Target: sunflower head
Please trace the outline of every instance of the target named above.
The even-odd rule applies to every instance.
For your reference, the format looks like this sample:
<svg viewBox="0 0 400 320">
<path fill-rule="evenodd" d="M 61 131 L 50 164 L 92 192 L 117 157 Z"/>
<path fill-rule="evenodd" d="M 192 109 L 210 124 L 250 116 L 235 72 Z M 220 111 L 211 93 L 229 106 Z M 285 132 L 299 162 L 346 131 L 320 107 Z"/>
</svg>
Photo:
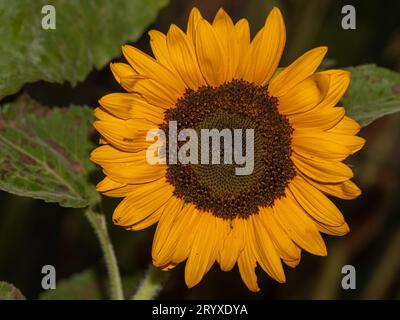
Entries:
<svg viewBox="0 0 400 320">
<path fill-rule="evenodd" d="M 96 188 L 107 196 L 124 198 L 115 210 L 113 217 L 115 223 L 129 230 L 140 230 L 158 222 L 151 252 L 154 265 L 167 270 L 186 260 L 185 279 L 189 287 L 196 286 L 216 261 L 223 271 L 229 271 L 237 264 L 244 283 L 252 291 L 259 291 L 255 270 L 258 265 L 276 281 L 285 282 L 282 262 L 293 268 L 299 263 L 302 249 L 317 255 L 326 255 L 326 248 L 320 233 L 343 235 L 350 231 L 341 213 L 326 195 L 352 200 L 362 192 L 351 180 L 352 170 L 342 161 L 362 147 L 365 141 L 356 135 L 361 127 L 345 114 L 345 109 L 337 105 L 350 83 L 350 73 L 342 70 L 316 71 L 327 52 L 327 47 L 318 47 L 305 53 L 287 67 L 277 71 L 286 40 L 284 21 L 278 8 L 273 8 L 261 29 L 251 41 L 248 21 L 244 19 L 234 22 L 221 8 L 210 24 L 195 7 L 190 14 L 186 33 L 173 24 L 166 35 L 154 30 L 149 32 L 153 58 L 131 46 L 124 46 L 122 50 L 128 63 L 111 63 L 111 69 L 116 79 L 127 92 L 109 94 L 100 99 L 100 107 L 95 110 L 95 128 L 101 133 L 100 146 L 92 152 L 91 159 L 102 167 L 105 177 Z M 199 149 L 190 149 L 190 162 L 173 161 L 173 136 L 190 128 L 197 138 L 206 130 L 249 132 L 249 138 L 242 136 L 237 145 L 246 148 L 252 146 L 251 171 L 247 174 L 238 174 L 237 163 L 219 161 L 227 158 L 242 159 L 243 155 L 231 155 L 225 150 L 215 163 L 198 161 Z M 167 138 L 158 141 L 158 146 L 166 148 L 165 162 L 148 163 L 148 151 L 155 141 L 149 141 L 148 132 L 155 129 L 162 131 Z M 185 140 L 178 134 L 175 149 L 184 148 Z"/>
</svg>

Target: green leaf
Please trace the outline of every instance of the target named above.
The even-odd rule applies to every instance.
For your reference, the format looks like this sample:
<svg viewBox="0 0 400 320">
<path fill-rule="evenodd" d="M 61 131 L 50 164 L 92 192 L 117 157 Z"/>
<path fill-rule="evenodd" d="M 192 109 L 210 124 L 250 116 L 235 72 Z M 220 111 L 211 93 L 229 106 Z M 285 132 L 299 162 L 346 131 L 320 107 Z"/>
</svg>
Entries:
<svg viewBox="0 0 400 320">
<path fill-rule="evenodd" d="M 18 288 L 14 287 L 12 284 L 5 282 L 0 282 L 0 300 L 26 300 L 26 299 Z"/>
<path fill-rule="evenodd" d="M 57 289 L 44 291 L 40 294 L 39 299 L 46 300 L 95 300 L 102 299 L 102 290 L 95 273 L 91 268 L 82 272 L 74 274 L 69 279 L 64 279 L 57 283 L 56 288 Z"/>
<path fill-rule="evenodd" d="M 92 110 L 87 107 L 72 106 L 68 108 L 58 108 L 48 109 L 43 107 L 23 94 L 15 103 L 5 104 L 0 110 L 0 189 L 18 195 L 42 199 L 48 202 L 58 202 L 61 206 L 74 207 L 84 207 L 97 201 L 99 196 L 89 178 L 89 173 L 94 169 L 94 165 L 88 160 L 89 152 L 93 147 L 88 137 L 88 132 L 92 125 Z"/>
<path fill-rule="evenodd" d="M 17 92 L 23 84 L 41 80 L 60 83 L 67 81 L 74 85 L 79 81 L 83 80 L 93 67 L 100 68 L 113 58 L 120 55 L 120 45 L 128 41 L 135 41 L 140 37 L 146 27 L 155 19 L 158 12 L 166 4 L 168 0 L 88 0 L 80 1 L 58 0 L 20 0 L 16 1 L 0 0 L 0 18 L 2 25 L 0 32 L 0 99 L 5 96 Z M 46 30 L 42 28 L 42 19 L 47 15 L 41 13 L 42 7 L 48 4 L 54 5 L 56 12 L 56 29 L 50 29 Z"/>
<path fill-rule="evenodd" d="M 395 72 L 372 64 L 356 66 L 346 69 L 352 72 L 351 82 L 348 90 L 342 100 L 343 104 L 346 108 L 348 115 L 358 121 L 362 126 L 366 126 L 375 120 L 385 115 L 400 111 L 400 73 Z"/>
</svg>

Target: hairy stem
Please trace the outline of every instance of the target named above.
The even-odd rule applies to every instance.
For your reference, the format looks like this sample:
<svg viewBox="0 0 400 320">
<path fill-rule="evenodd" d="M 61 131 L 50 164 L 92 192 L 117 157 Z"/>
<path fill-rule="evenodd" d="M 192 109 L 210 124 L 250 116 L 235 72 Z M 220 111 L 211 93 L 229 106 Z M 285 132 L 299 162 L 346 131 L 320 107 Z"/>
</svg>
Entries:
<svg viewBox="0 0 400 320">
<path fill-rule="evenodd" d="M 112 300 L 124 300 L 121 278 L 115 253 L 108 233 L 107 226 L 105 218 L 103 214 L 96 213 L 90 208 L 86 210 L 85 214 L 88 220 L 92 226 L 97 236 L 100 243 L 101 249 L 103 253 L 109 278 L 110 290 L 110 295 Z"/>
<path fill-rule="evenodd" d="M 134 300 L 150 300 L 155 298 L 162 288 L 167 276 L 167 272 L 161 270 L 152 266 L 150 266 L 145 276 L 141 282 L 138 289 L 131 299 Z"/>
</svg>

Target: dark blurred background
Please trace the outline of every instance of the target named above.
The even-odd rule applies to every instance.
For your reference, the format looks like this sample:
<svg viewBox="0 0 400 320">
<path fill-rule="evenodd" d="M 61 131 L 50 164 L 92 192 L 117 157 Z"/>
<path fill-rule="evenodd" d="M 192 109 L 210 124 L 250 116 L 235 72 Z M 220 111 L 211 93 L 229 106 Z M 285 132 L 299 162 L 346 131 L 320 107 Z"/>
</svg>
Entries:
<svg viewBox="0 0 400 320">
<path fill-rule="evenodd" d="M 237 269 L 229 273 L 222 272 L 215 265 L 199 285 L 189 291 L 184 284 L 183 265 L 170 272 L 164 288 L 159 297 L 173 299 L 217 298 L 248 299 L 364 299 L 368 298 L 387 299 L 400 299 L 400 230 L 399 226 L 400 198 L 400 114 L 384 117 L 363 129 L 360 135 L 367 139 L 365 148 L 347 161 L 354 167 L 356 182 L 364 192 L 358 199 L 349 202 L 334 200 L 344 214 L 351 229 L 350 235 L 340 238 L 325 236 L 328 250 L 328 257 L 319 257 L 303 252 L 301 264 L 295 269 L 286 268 L 287 284 L 277 284 L 259 270 L 259 283 L 262 290 L 258 295 L 249 292 L 241 280 Z M 157 21 L 149 28 L 167 32 L 169 24 L 174 23 L 184 28 L 191 8 L 196 5 L 207 19 L 212 19 L 218 8 L 222 7 L 235 19 L 248 18 L 253 34 L 262 26 L 267 15 L 272 6 L 280 7 L 285 18 L 287 33 L 287 42 L 282 65 L 286 65 L 299 55 L 315 46 L 325 45 L 330 48 L 323 66 L 328 68 L 373 63 L 400 72 L 400 0 L 377 1 L 287 0 L 283 1 L 251 0 L 245 1 L 233 0 L 205 1 L 173 0 L 161 11 Z M 37 299 L 41 291 L 41 269 L 43 265 L 50 264 L 56 267 L 58 281 L 89 268 L 93 269 L 102 291 L 102 297 L 106 297 L 104 286 L 105 271 L 97 241 L 81 210 L 66 209 L 53 204 L 0 192 L 0 279 L 14 283 L 28 298 Z M 84 82 L 75 87 L 39 82 L 26 86 L 22 89 L 44 105 L 66 106 L 72 103 L 96 107 L 98 99 L 105 94 L 120 90 L 107 67 L 102 70 L 93 71 Z M 129 232 L 110 224 L 111 236 L 115 245 L 127 293 L 131 295 L 151 260 L 151 245 L 155 227 L 137 232 Z M 341 289 L 341 267 L 347 264 L 355 265 L 357 275 L 357 290 L 346 290 Z M 357 30 L 342 30 L 341 25 L 341 7 L 350 3 L 356 8 Z M 104 199 L 105 212 L 110 223 L 113 209 L 119 200 Z M 135 46 L 149 53 L 148 36 L 146 32 Z"/>
</svg>

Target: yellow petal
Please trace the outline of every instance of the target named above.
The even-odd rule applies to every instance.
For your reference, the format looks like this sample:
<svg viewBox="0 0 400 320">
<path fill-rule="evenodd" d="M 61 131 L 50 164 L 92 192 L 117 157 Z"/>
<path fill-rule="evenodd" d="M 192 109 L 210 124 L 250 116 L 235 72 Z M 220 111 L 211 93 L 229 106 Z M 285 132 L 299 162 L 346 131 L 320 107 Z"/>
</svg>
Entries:
<svg viewBox="0 0 400 320">
<path fill-rule="evenodd" d="M 137 75 L 137 72 L 129 65 L 125 63 L 110 63 L 110 68 L 115 78 L 119 83 L 122 76 L 123 77 L 130 76 L 134 75 Z"/>
<path fill-rule="evenodd" d="M 226 81 L 230 81 L 234 77 L 240 57 L 239 54 L 239 45 L 236 32 L 235 27 L 231 19 L 227 13 L 221 8 L 218 11 L 213 21 L 212 25 L 219 40 L 223 51 L 223 56 L 225 57 L 227 66 L 227 74 Z"/>
<path fill-rule="evenodd" d="M 276 220 L 274 217 L 273 209 L 269 208 L 260 208 L 260 219 L 264 227 L 268 232 L 280 257 L 285 261 L 299 261 L 301 252 L 300 248 L 296 245 L 285 231 Z"/>
<path fill-rule="evenodd" d="M 356 136 L 350 136 L 346 135 L 327 132 L 326 134 L 328 138 L 341 144 L 347 148 L 349 150 L 350 154 L 353 154 L 361 149 L 364 145 L 366 141 L 364 138 Z"/>
<path fill-rule="evenodd" d="M 133 152 L 137 152 L 145 149 L 152 143 L 145 141 L 146 134 L 141 135 L 139 131 L 132 128 L 128 128 L 122 123 L 114 123 L 102 121 L 95 121 L 93 124 L 97 131 L 102 134 L 104 138 L 107 142 L 124 151 Z"/>
<path fill-rule="evenodd" d="M 113 180 L 108 177 L 105 177 L 101 182 L 96 185 L 96 187 L 97 191 L 102 193 L 110 197 L 125 197 L 129 194 L 136 190 L 138 187 L 138 185 L 135 185 L 120 183 Z"/>
<path fill-rule="evenodd" d="M 175 244 L 172 260 L 175 263 L 179 263 L 187 259 L 190 253 L 194 239 L 194 237 L 197 231 L 199 226 L 198 222 L 201 217 L 201 213 L 196 209 L 194 205 L 190 204 L 185 204 L 183 211 L 187 213 L 181 217 L 178 221 L 179 225 L 173 230 L 177 231 L 170 235 L 171 240 L 176 239 Z M 178 232 L 180 228 L 181 228 L 181 232 Z"/>
<path fill-rule="evenodd" d="M 158 126 L 163 123 L 164 119 L 164 110 L 158 107 L 151 105 L 148 103 L 142 98 L 137 98 L 134 103 L 134 105 L 131 111 L 131 119 L 142 119 L 157 125 Z"/>
<path fill-rule="evenodd" d="M 343 107 L 325 108 L 316 110 L 318 106 L 308 112 L 304 113 L 290 115 L 289 120 L 290 123 L 295 130 L 298 129 L 315 128 L 319 130 L 324 131 L 332 128 L 341 122 L 345 114 L 345 110 Z"/>
<path fill-rule="evenodd" d="M 131 110 L 135 100 L 135 95 L 126 93 L 114 93 L 103 96 L 99 101 L 99 104 L 106 110 L 117 117 L 123 119 L 127 119 L 131 117 Z"/>
<path fill-rule="evenodd" d="M 96 108 L 94 111 L 94 115 L 98 122 L 110 123 L 112 124 L 125 126 L 126 130 L 134 130 L 139 131 L 144 130 L 146 131 L 153 128 L 158 128 L 154 124 L 150 122 L 145 119 L 130 119 L 124 120 L 116 117 L 102 108 Z"/>
<path fill-rule="evenodd" d="M 200 86 L 205 85 L 205 81 L 201 73 L 198 63 L 194 46 L 192 42 L 187 38 L 186 34 L 175 25 L 171 25 L 171 26 L 167 35 L 167 44 L 171 61 L 172 64 L 187 86 L 195 90 Z"/>
<path fill-rule="evenodd" d="M 108 112 L 104 109 L 99 107 L 94 110 L 94 117 L 99 120 L 111 122 L 122 123 L 126 123 L 126 121 L 124 121 L 116 117 L 112 114 Z"/>
<path fill-rule="evenodd" d="M 120 79 L 120 84 L 126 91 L 131 92 L 135 92 L 135 86 L 139 80 L 143 80 L 148 78 L 144 76 L 138 74 L 136 75 L 132 75 L 122 76 Z"/>
<path fill-rule="evenodd" d="M 158 82 L 163 86 L 173 92 L 178 99 L 185 91 L 185 86 L 181 79 L 175 76 L 176 74 L 159 63 L 153 58 L 132 46 L 126 45 L 122 47 L 123 54 L 129 63 L 138 73 L 150 78 Z"/>
<path fill-rule="evenodd" d="M 341 162 L 325 161 L 321 159 L 308 159 L 300 156 L 295 153 L 292 156 L 292 160 L 298 170 L 312 179 L 319 182 L 330 183 L 334 183 L 343 182 L 353 177 L 353 172 L 348 166 Z"/>
<path fill-rule="evenodd" d="M 227 75 L 227 64 L 223 55 L 223 50 L 216 33 L 211 25 L 204 19 L 198 22 L 196 32 L 195 44 L 197 57 L 202 74 L 207 83 L 212 86 L 218 86 L 225 82 Z"/>
<path fill-rule="evenodd" d="M 125 227 L 131 227 L 155 212 L 160 208 L 164 206 L 167 201 L 172 197 L 173 187 L 164 180 L 160 180 L 150 183 L 141 185 L 141 188 L 138 188 L 127 197 L 118 205 L 113 214 L 113 220 L 115 224 Z"/>
<path fill-rule="evenodd" d="M 216 242 L 214 247 L 214 251 L 212 256 L 209 260 L 208 258 L 208 263 L 206 267 L 206 273 L 210 270 L 213 265 L 218 259 L 220 250 L 221 250 L 223 242 L 224 242 L 227 235 L 228 228 L 229 222 L 226 220 L 220 218 L 216 218 L 216 217 L 212 215 L 212 217 L 214 220 L 215 226 L 213 230 L 214 230 L 214 235 L 216 238 Z"/>
<path fill-rule="evenodd" d="M 235 252 L 234 250 L 230 250 L 231 246 L 226 247 L 226 240 L 230 235 L 233 229 L 233 220 L 227 219 L 216 219 L 217 227 L 218 230 L 221 230 L 220 235 L 218 235 L 219 239 L 218 243 L 216 247 L 217 253 L 216 258 L 216 262 L 221 266 L 221 259 L 224 253 L 224 252 L 229 251 Z M 232 267 L 232 269 L 238 257 L 236 254 L 236 259 Z M 221 268 L 221 270 L 225 270 L 222 267 Z M 233 240 L 234 241 L 237 239 Z"/>
<path fill-rule="evenodd" d="M 255 271 L 257 265 L 255 257 L 250 250 L 248 244 L 241 253 L 238 260 L 238 266 L 241 277 L 243 281 L 246 285 L 248 289 L 254 292 L 260 291 L 257 281 L 257 277 Z"/>
<path fill-rule="evenodd" d="M 272 278 L 281 283 L 284 283 L 286 280 L 282 265 L 280 258 L 270 237 L 268 233 L 260 219 L 260 215 L 254 215 L 249 218 L 251 221 L 251 226 L 248 231 L 253 240 L 254 252 L 260 265 L 265 272 L 269 274 Z"/>
<path fill-rule="evenodd" d="M 349 200 L 353 199 L 357 197 L 361 194 L 361 190 L 357 186 L 355 183 L 350 180 L 340 183 L 320 183 L 316 182 L 304 175 L 300 174 L 306 181 L 324 193 L 337 197 L 342 199 Z"/>
<path fill-rule="evenodd" d="M 297 201 L 308 214 L 314 219 L 319 222 L 329 226 L 334 226 L 338 227 L 345 223 L 343 216 L 336 206 L 324 195 L 319 191 L 300 177 L 296 176 L 289 184 L 289 188 L 292 193 Z"/>
<path fill-rule="evenodd" d="M 96 190 L 101 193 L 116 189 L 124 187 L 127 184 L 117 182 L 113 180 L 106 176 L 105 178 L 96 185 Z"/>
<path fill-rule="evenodd" d="M 95 109 L 95 115 L 98 120 L 93 124 L 96 129 L 107 141 L 123 151 L 134 152 L 146 149 L 151 143 L 151 142 L 146 141 L 146 136 L 148 131 L 157 127 L 155 124 L 143 119 L 135 119 L 123 120 L 116 118 L 99 108 Z"/>
<path fill-rule="evenodd" d="M 132 92 L 134 86 L 137 81 L 145 78 L 144 76 L 137 73 L 130 65 L 123 63 L 110 63 L 110 68 L 114 76 L 114 77 L 117 81 L 126 91 L 131 92 Z"/>
<path fill-rule="evenodd" d="M 114 180 L 121 183 L 132 184 L 140 184 L 152 182 L 160 179 L 165 176 L 166 172 L 166 165 L 151 165 L 144 161 L 140 162 L 122 163 L 109 164 L 103 163 L 102 165 L 104 173 Z"/>
<path fill-rule="evenodd" d="M 107 140 L 103 137 L 101 135 L 98 142 L 100 145 L 109 144 L 109 142 L 107 142 Z"/>
<path fill-rule="evenodd" d="M 254 82 L 258 84 L 264 84 L 268 82 L 274 73 L 280 61 L 286 41 L 286 34 L 285 27 L 282 15 L 278 8 L 274 7 L 271 11 L 267 18 L 264 26 L 261 32 L 261 36 L 255 38 L 251 45 L 250 52 L 250 60 L 247 67 L 244 79 L 250 82 Z"/>
<path fill-rule="evenodd" d="M 192 228 L 196 228 L 196 222 L 195 207 L 190 204 L 185 205 L 177 212 L 173 212 L 172 203 L 170 207 L 165 209 L 165 216 L 162 217 L 156 231 L 157 235 L 157 239 L 155 239 L 153 253 L 153 261 L 154 265 L 160 267 L 168 264 L 172 262 L 175 263 L 179 263 L 183 261 L 188 257 L 193 240 L 193 234 L 186 231 Z"/>
<path fill-rule="evenodd" d="M 337 105 L 340 100 L 346 91 L 349 85 L 350 81 L 350 72 L 342 70 L 329 70 L 325 71 L 316 73 L 316 75 L 330 76 L 330 82 L 329 89 L 325 97 L 317 107 L 318 108 L 331 108 Z"/>
<path fill-rule="evenodd" d="M 342 120 L 334 127 L 329 130 L 328 131 L 328 132 L 336 134 L 347 135 L 354 135 L 358 133 L 360 131 L 361 127 L 357 122 L 349 117 L 345 116 L 344 116 Z"/>
<path fill-rule="evenodd" d="M 279 223 L 296 243 L 298 245 L 307 251 L 313 254 L 323 256 L 327 255 L 325 243 L 317 229 L 316 225 L 302 208 L 294 199 L 288 189 L 286 191 L 286 197 L 276 200 L 273 208 L 274 212 L 274 216 Z"/>
<path fill-rule="evenodd" d="M 185 281 L 188 287 L 190 288 L 198 284 L 215 260 L 217 254 L 216 249 L 218 242 L 218 233 L 216 221 L 217 218 L 210 213 L 203 212 L 201 217 L 198 221 L 198 231 L 195 235 L 192 247 L 185 268 Z"/>
<path fill-rule="evenodd" d="M 298 259 L 292 260 L 283 260 L 285 264 L 292 268 L 293 268 L 297 267 L 300 262 L 301 256 L 301 252 L 300 250 L 300 255 Z"/>
<path fill-rule="evenodd" d="M 322 61 L 327 51 L 327 47 L 317 47 L 307 52 L 300 57 L 287 67 L 280 72 L 270 83 L 268 87 L 270 94 L 278 98 L 285 94 L 296 85 L 314 73 Z"/>
<path fill-rule="evenodd" d="M 321 223 L 317 223 L 317 227 L 320 232 L 331 235 L 337 236 L 341 236 L 345 235 L 350 232 L 350 229 L 346 222 L 345 224 L 344 222 L 341 226 L 331 226 L 325 225 Z"/>
<path fill-rule="evenodd" d="M 307 140 L 308 142 L 310 137 L 314 137 L 316 140 L 320 140 L 320 143 L 324 142 L 325 145 L 320 148 L 325 147 L 330 148 L 329 145 L 333 143 L 346 149 L 348 154 L 353 154 L 358 151 L 363 147 L 365 143 L 365 139 L 361 137 L 348 135 L 344 134 L 336 134 L 335 132 L 327 131 L 323 131 L 316 129 L 306 129 L 298 128 L 294 131 L 293 138 L 298 143 L 303 143 L 298 140 Z M 344 158 L 338 160 L 340 161 L 344 159 Z"/>
<path fill-rule="evenodd" d="M 106 110 L 117 117 L 122 119 L 137 118 L 141 118 L 146 119 L 156 124 L 161 124 L 164 118 L 163 109 L 153 106 L 147 103 L 143 98 L 136 94 L 128 93 L 112 93 L 102 97 L 99 101 L 99 104 Z"/>
<path fill-rule="evenodd" d="M 163 267 L 162 268 L 163 271 L 168 271 L 176 267 L 178 265 L 174 263 L 170 263 L 172 264 L 169 264 Z"/>
<path fill-rule="evenodd" d="M 244 223 L 243 219 L 236 218 L 231 221 L 229 226 L 230 230 L 224 242 L 223 247 L 220 253 L 219 263 L 223 271 L 230 271 L 234 266 L 239 256 L 243 249 L 245 244 L 244 239 Z"/>
<path fill-rule="evenodd" d="M 336 141 L 330 136 L 325 132 L 320 132 L 316 131 L 310 132 L 304 132 L 296 129 L 292 137 L 292 147 L 295 152 L 302 156 L 306 158 L 315 159 L 323 159 L 335 161 L 342 161 L 350 154 L 350 150 L 345 146 L 341 144 L 341 141 Z"/>
<path fill-rule="evenodd" d="M 134 224 L 127 226 L 123 227 L 127 230 L 132 231 L 136 231 L 145 229 L 149 227 L 158 222 L 161 216 L 164 209 L 163 205 L 162 207 L 158 208 L 156 211 L 139 221 L 134 223 Z"/>
<path fill-rule="evenodd" d="M 330 79 L 329 76 L 314 74 L 302 81 L 290 90 L 284 95 L 279 98 L 279 103 L 278 108 L 281 113 L 285 115 L 289 115 L 303 113 L 308 111 L 312 109 L 324 99 L 328 91 Z"/>
<path fill-rule="evenodd" d="M 183 204 L 182 200 L 175 197 L 171 197 L 164 208 L 163 212 L 160 219 L 154 236 L 152 248 L 152 257 L 156 265 L 160 265 L 160 260 L 162 266 L 167 262 L 171 261 L 172 257 L 173 250 L 168 251 L 166 250 L 162 250 L 164 245 L 168 238 L 171 232 L 174 227 L 174 223 L 179 216 L 182 209 Z M 174 249 L 171 246 L 170 249 Z"/>
<path fill-rule="evenodd" d="M 168 49 L 166 36 L 162 33 L 156 30 L 150 30 L 149 33 L 150 39 L 150 43 L 152 50 L 154 56 L 159 63 L 170 70 L 171 71 L 175 71 L 174 67 L 171 62 L 170 54 Z"/>
<path fill-rule="evenodd" d="M 239 51 L 239 57 L 240 57 L 234 76 L 234 78 L 238 79 L 242 79 L 244 77 L 247 67 L 248 62 L 249 64 L 250 40 L 250 30 L 248 21 L 245 19 L 240 19 L 235 25 L 236 37 L 238 45 Z"/>
<path fill-rule="evenodd" d="M 165 109 L 169 109 L 173 107 L 180 96 L 178 96 L 172 91 L 167 88 L 158 82 L 151 79 L 142 79 L 137 81 L 133 84 L 131 88 L 131 92 L 135 92 L 144 97 L 145 100 L 150 104 L 157 107 Z"/>
<path fill-rule="evenodd" d="M 121 83 L 121 79 L 124 78 L 129 78 L 135 79 L 139 78 L 139 76 L 135 70 L 129 65 L 124 63 L 110 63 L 110 68 L 114 76 L 118 83 L 122 85 L 122 86 L 125 90 L 130 91 L 130 86 L 126 86 Z"/>
<path fill-rule="evenodd" d="M 106 164 L 112 165 L 113 164 L 134 162 L 138 163 L 142 163 L 146 161 L 146 153 L 142 151 L 136 153 L 128 152 L 124 152 L 117 149 L 111 145 L 104 145 L 99 147 L 92 151 L 90 156 L 90 160 L 97 164 L 101 165 Z"/>
<path fill-rule="evenodd" d="M 202 20 L 202 16 L 199 10 L 195 7 L 191 10 L 189 17 L 187 27 L 187 35 L 189 39 L 190 40 L 191 40 L 193 44 L 195 44 L 196 34 L 196 33 L 198 22 Z"/>
<path fill-rule="evenodd" d="M 154 165 L 147 162 L 147 150 L 142 150 L 135 152 L 124 152 L 110 145 L 104 145 L 93 150 L 90 156 L 91 161 L 102 166 L 105 171 L 112 176 L 119 177 L 119 179 L 114 180 L 123 183 L 130 183 L 134 184 L 137 183 L 135 177 L 142 182 L 149 182 L 141 180 L 148 175 L 152 176 L 156 175 L 157 179 L 164 173 L 166 166 L 162 164 L 156 164 Z M 140 176 L 140 171 L 143 170 L 143 177 Z"/>
</svg>

